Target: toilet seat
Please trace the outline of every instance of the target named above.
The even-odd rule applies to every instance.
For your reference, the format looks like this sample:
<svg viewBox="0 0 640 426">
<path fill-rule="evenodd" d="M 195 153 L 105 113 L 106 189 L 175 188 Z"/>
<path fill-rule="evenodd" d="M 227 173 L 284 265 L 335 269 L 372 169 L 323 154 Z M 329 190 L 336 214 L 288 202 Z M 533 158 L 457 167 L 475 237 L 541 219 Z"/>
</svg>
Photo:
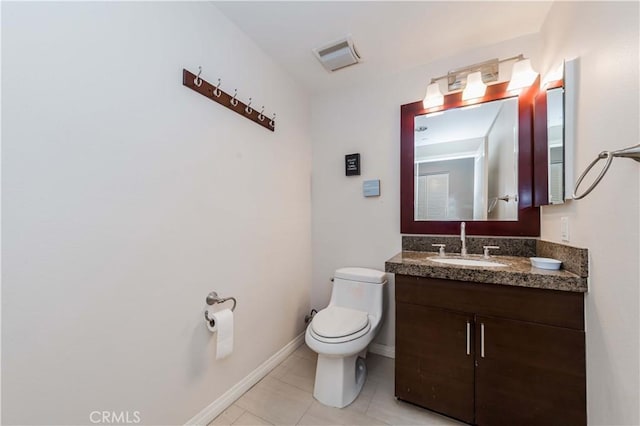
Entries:
<svg viewBox="0 0 640 426">
<path fill-rule="evenodd" d="M 368 314 L 366 312 L 335 306 L 329 306 L 319 312 L 315 315 L 311 324 L 310 331 L 314 338 L 322 342 L 329 343 L 342 343 L 354 340 L 368 333 L 371 327 Z"/>
</svg>

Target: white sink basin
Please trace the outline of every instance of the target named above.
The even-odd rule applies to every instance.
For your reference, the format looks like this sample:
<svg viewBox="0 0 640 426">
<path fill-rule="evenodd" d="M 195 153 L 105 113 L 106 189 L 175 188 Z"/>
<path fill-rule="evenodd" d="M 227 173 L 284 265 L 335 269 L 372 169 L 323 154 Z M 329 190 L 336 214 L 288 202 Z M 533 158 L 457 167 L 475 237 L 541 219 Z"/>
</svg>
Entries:
<svg viewBox="0 0 640 426">
<path fill-rule="evenodd" d="M 493 267 L 508 266 L 501 263 L 484 260 L 476 259 L 454 258 L 429 258 L 431 261 L 440 263 L 456 265 L 469 266 Z"/>
</svg>

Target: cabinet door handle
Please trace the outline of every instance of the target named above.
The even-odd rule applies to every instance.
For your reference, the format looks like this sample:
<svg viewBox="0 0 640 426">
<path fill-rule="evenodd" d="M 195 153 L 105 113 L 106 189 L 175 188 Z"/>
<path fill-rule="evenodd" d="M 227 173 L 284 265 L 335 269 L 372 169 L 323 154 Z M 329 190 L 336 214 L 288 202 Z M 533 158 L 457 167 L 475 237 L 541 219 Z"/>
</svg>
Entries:
<svg viewBox="0 0 640 426">
<path fill-rule="evenodd" d="M 469 320 L 467 320 L 466 325 L 466 355 L 470 355 L 470 327 L 471 325 Z"/>
<path fill-rule="evenodd" d="M 484 323 L 481 323 L 480 325 L 481 337 L 480 335 L 481 341 L 481 357 L 484 358 L 485 356 L 485 332 Z"/>
</svg>

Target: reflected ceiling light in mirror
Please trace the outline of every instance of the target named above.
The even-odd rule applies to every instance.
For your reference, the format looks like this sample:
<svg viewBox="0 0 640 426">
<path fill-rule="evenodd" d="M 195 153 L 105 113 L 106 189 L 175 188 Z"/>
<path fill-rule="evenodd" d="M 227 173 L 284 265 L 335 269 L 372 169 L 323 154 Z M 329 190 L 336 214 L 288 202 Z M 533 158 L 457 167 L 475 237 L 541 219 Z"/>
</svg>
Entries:
<svg viewBox="0 0 640 426">
<path fill-rule="evenodd" d="M 467 79 L 467 83 L 465 88 L 463 92 L 462 99 L 467 100 L 478 98 L 484 96 L 487 87 L 482 80 L 481 72 L 477 71 L 479 72 L 474 72 L 468 75 Z"/>
<path fill-rule="evenodd" d="M 478 108 L 482 105 L 480 104 L 475 104 L 466 106 L 460 108 L 460 110 L 468 110 Z"/>
<path fill-rule="evenodd" d="M 429 117 L 431 118 L 436 117 L 440 115 L 443 115 L 445 111 L 436 111 L 438 112 L 433 112 L 428 114 Z"/>
<path fill-rule="evenodd" d="M 528 87 L 532 85 L 537 77 L 538 77 L 538 73 L 532 69 L 530 59 L 523 59 L 513 64 L 512 76 L 509 84 L 506 91 L 513 91 Z"/>
<path fill-rule="evenodd" d="M 441 106 L 444 104 L 444 96 L 440 90 L 438 82 L 433 82 L 429 85 L 428 85 L 423 103 L 424 108 L 426 109 L 434 107 Z"/>
</svg>

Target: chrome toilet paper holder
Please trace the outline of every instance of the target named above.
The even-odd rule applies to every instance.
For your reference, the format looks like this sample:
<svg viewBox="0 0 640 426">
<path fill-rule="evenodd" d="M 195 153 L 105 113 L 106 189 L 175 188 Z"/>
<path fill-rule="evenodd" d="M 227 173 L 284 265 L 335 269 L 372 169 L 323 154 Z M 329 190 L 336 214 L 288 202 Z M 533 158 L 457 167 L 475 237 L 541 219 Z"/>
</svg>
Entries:
<svg viewBox="0 0 640 426">
<path fill-rule="evenodd" d="M 207 305 L 220 304 L 230 300 L 234 303 L 231 309 L 232 313 L 235 309 L 237 304 L 235 297 L 229 297 L 223 298 L 219 297 L 217 292 L 213 291 L 207 295 L 206 300 Z M 215 324 L 215 319 L 209 318 L 207 309 L 204 314 L 206 320 L 212 328 Z"/>
</svg>

